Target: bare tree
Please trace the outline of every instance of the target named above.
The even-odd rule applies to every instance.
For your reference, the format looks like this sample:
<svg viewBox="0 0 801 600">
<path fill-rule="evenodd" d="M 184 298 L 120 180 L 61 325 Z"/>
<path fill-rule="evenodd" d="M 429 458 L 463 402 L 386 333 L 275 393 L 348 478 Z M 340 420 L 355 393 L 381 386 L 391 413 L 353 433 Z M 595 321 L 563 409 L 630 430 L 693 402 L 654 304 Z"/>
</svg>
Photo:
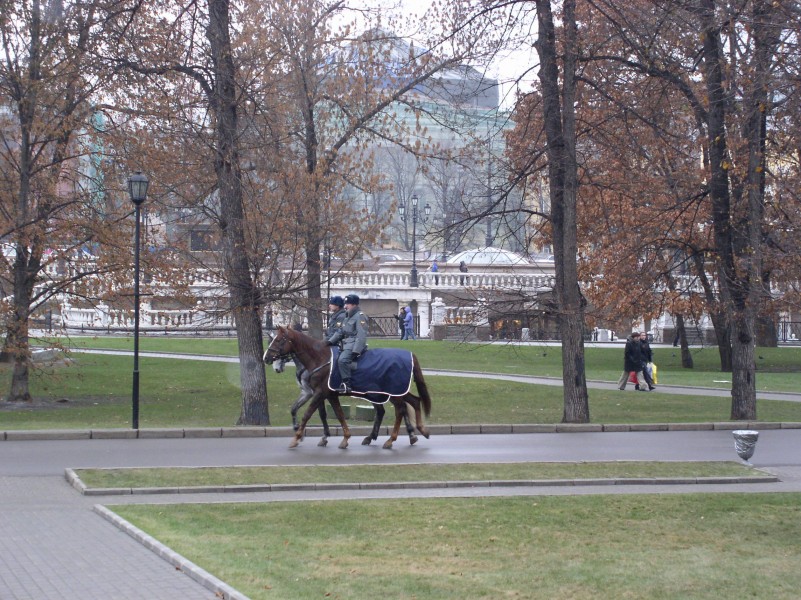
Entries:
<svg viewBox="0 0 801 600">
<path fill-rule="evenodd" d="M 108 82 L 109 75 L 92 58 L 102 31 L 102 6 L 95 2 L 82 3 L 36 2 L 4 3 L 0 6 L 0 37 L 4 49 L 0 63 L 0 89 L 4 98 L 0 120 L 0 238 L 6 251 L 3 261 L 8 267 L 8 314 L 4 353 L 14 364 L 9 401 L 27 401 L 31 399 L 29 388 L 29 320 L 34 310 L 56 294 L 75 289 L 75 282 L 103 271 L 107 275 L 120 267 L 112 257 L 102 261 L 77 261 L 85 256 L 81 246 L 87 242 L 100 239 L 102 227 L 114 226 L 114 220 L 102 212 L 102 206 L 93 205 L 89 179 L 82 175 L 81 161 L 91 154 L 89 139 L 95 135 L 92 124 L 92 98 L 98 88 Z"/>
</svg>

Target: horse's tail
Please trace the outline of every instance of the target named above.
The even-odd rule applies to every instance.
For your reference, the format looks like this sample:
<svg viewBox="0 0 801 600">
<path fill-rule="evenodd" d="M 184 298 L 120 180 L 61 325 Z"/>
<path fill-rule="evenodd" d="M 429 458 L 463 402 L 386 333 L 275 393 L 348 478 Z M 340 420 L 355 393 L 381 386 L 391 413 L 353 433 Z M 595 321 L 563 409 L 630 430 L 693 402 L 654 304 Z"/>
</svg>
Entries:
<svg viewBox="0 0 801 600">
<path fill-rule="evenodd" d="M 422 370 L 416 357 L 413 353 L 412 355 L 413 367 L 413 376 L 423 407 L 425 416 L 430 416 L 431 406 L 431 398 L 428 391 L 426 383 L 423 376 Z"/>
</svg>

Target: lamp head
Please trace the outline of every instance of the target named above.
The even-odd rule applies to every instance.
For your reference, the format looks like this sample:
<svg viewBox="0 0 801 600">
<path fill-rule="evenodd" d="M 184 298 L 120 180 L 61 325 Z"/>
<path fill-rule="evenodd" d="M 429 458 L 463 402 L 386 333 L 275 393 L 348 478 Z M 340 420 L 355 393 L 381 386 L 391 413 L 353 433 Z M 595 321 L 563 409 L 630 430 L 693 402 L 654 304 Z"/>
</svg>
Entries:
<svg viewBox="0 0 801 600">
<path fill-rule="evenodd" d="M 149 184 L 149 181 L 147 177 L 139 171 L 128 177 L 128 190 L 131 201 L 137 206 L 141 205 L 145 201 Z"/>
</svg>

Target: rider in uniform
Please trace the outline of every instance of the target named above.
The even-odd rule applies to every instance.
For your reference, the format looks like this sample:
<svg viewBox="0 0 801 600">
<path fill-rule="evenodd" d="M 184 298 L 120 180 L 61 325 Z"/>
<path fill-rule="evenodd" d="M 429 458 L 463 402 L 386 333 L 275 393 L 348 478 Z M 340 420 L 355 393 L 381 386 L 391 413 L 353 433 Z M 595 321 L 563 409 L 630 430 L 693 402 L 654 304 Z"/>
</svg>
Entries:
<svg viewBox="0 0 801 600">
<path fill-rule="evenodd" d="M 332 296 L 329 300 L 329 312 L 330 314 L 324 339 L 328 339 L 343 325 L 346 313 L 344 306 L 344 301 L 342 297 L 337 295 L 338 296 Z"/>
<path fill-rule="evenodd" d="M 329 316 L 327 329 L 323 334 L 323 339 L 326 340 L 332 336 L 343 324 L 345 315 L 344 302 L 343 297 L 338 296 L 332 296 L 329 300 Z M 310 383 L 311 372 L 306 369 L 299 361 L 295 360 L 297 381 L 304 393 L 310 397 L 312 393 L 312 389 Z"/>
<path fill-rule="evenodd" d="M 341 343 L 342 349 L 338 361 L 342 384 L 336 391 L 342 394 L 348 394 L 352 393 L 351 382 L 352 363 L 367 349 L 367 337 L 368 323 L 367 316 L 359 309 L 359 297 L 355 294 L 348 294 L 344 299 L 345 317 L 341 327 L 334 332 L 327 340 L 327 344 L 331 346 Z"/>
</svg>

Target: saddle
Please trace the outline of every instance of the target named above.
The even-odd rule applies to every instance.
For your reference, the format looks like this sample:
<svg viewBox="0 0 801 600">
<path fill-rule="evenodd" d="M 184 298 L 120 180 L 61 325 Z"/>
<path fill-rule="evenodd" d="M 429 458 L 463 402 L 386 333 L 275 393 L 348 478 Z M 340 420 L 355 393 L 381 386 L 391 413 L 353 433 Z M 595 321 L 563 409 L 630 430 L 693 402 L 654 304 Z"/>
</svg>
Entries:
<svg viewBox="0 0 801 600">
<path fill-rule="evenodd" d="M 381 348 L 367 350 L 354 362 L 351 380 L 352 396 L 363 398 L 375 404 L 384 404 L 392 397 L 406 395 L 410 391 L 413 375 L 413 360 L 411 351 L 400 349 Z M 335 391 L 342 383 L 337 362 L 340 352 L 339 348 L 331 347 L 330 371 L 328 385 L 329 389 Z"/>
</svg>

